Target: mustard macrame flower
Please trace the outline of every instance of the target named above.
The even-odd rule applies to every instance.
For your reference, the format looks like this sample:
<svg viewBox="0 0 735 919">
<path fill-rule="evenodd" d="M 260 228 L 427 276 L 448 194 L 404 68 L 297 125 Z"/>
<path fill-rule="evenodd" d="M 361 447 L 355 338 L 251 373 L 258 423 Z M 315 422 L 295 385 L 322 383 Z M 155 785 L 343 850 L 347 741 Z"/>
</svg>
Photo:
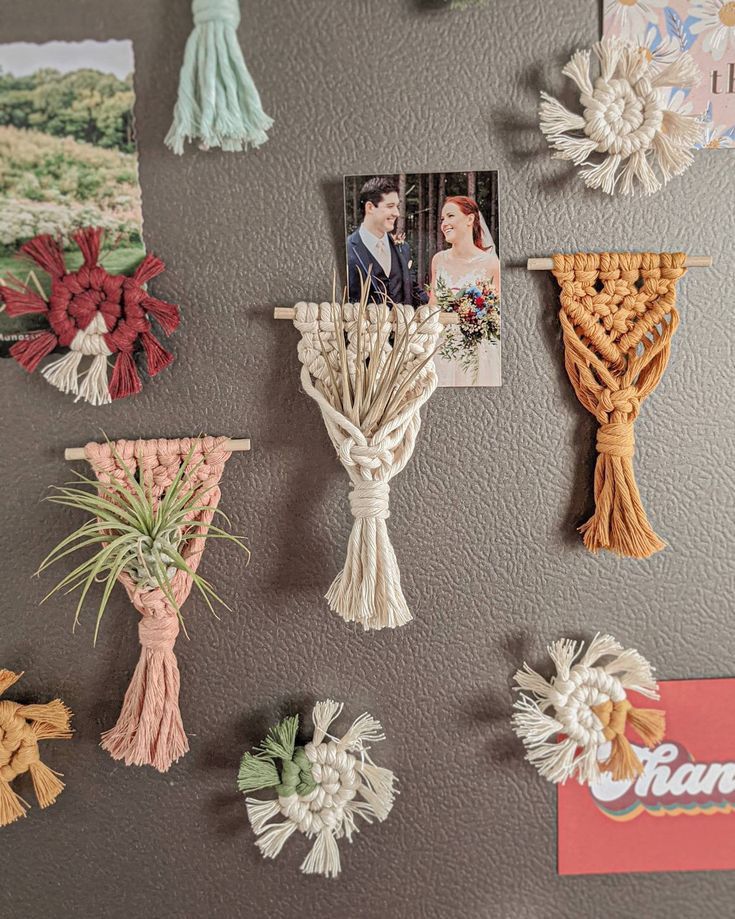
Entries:
<svg viewBox="0 0 735 919">
<path fill-rule="evenodd" d="M 575 114 L 545 92 L 541 93 L 540 126 L 557 158 L 569 160 L 580 167 L 586 185 L 612 195 L 617 190 L 624 194 L 653 194 L 673 177 L 685 171 L 693 160 L 693 150 L 702 137 L 702 124 L 696 116 L 676 111 L 668 104 L 672 89 L 689 89 L 699 82 L 700 76 L 692 57 L 685 53 L 663 66 L 640 46 L 610 36 L 592 46 L 601 71 L 593 83 L 590 71 L 591 50 L 577 51 L 561 71 L 578 86 L 583 114 Z"/>
</svg>

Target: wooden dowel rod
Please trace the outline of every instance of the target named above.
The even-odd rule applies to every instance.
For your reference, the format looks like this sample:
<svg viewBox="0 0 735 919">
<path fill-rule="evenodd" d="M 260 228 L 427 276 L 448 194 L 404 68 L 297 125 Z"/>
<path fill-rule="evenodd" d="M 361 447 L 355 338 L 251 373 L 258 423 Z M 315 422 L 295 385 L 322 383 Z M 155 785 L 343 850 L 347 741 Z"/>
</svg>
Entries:
<svg viewBox="0 0 735 919">
<path fill-rule="evenodd" d="M 249 451 L 251 447 L 250 439 L 228 439 L 224 445 L 225 449 L 231 452 L 242 452 Z M 64 454 L 65 460 L 69 461 L 85 459 L 84 448 L 66 448 Z"/>
<path fill-rule="evenodd" d="M 279 320 L 293 320 L 295 317 L 295 309 L 292 307 L 275 307 L 274 310 L 273 318 Z M 459 324 L 459 318 L 455 313 L 440 312 L 438 317 L 440 324 L 444 325 Z"/>
<path fill-rule="evenodd" d="M 553 270 L 553 259 L 548 257 L 540 257 L 538 258 L 529 258 L 527 262 L 527 269 L 532 271 Z M 707 268 L 712 267 L 713 259 L 711 256 L 687 256 L 685 260 L 685 267 L 690 268 Z"/>
</svg>

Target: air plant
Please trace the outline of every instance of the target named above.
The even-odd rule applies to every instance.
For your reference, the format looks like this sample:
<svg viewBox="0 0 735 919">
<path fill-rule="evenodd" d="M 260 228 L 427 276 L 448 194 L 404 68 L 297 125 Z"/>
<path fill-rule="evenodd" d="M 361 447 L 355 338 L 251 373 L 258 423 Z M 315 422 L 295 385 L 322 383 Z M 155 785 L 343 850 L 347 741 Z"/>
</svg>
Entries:
<svg viewBox="0 0 735 919">
<path fill-rule="evenodd" d="M 386 295 L 381 303 L 369 303 L 370 288 L 369 274 L 362 284 L 360 301 L 354 305 L 353 321 L 345 321 L 346 298 L 339 305 L 333 289 L 331 319 L 334 324 L 336 348 L 330 339 L 327 343 L 318 332 L 318 340 L 329 378 L 317 381 L 317 387 L 332 405 L 368 437 L 398 412 L 399 407 L 439 348 L 439 343 L 419 360 L 410 360 L 409 355 L 416 353 L 423 354 L 425 348 L 418 343 L 430 333 L 441 310 L 436 310 L 421 320 L 408 319 L 399 305 L 393 304 Z"/>
<path fill-rule="evenodd" d="M 223 512 L 203 502 L 209 491 L 216 486 L 198 481 L 196 473 L 203 460 L 190 465 L 194 447 L 186 456 L 173 480 L 159 500 L 154 498 L 151 482 L 142 475 L 133 473 L 112 446 L 113 454 L 123 468 L 124 476 L 122 480 L 111 477 L 106 481 L 100 481 L 76 472 L 77 481 L 54 489 L 55 493 L 45 500 L 90 514 L 87 521 L 56 545 L 39 566 L 38 574 L 75 552 L 85 549 L 93 550 L 93 554 L 62 578 L 41 602 L 60 591 L 67 593 L 80 590 L 74 621 L 75 628 L 92 584 L 104 584 L 97 614 L 94 636 L 94 643 L 115 582 L 121 574 L 128 575 L 141 591 L 160 589 L 176 611 L 183 628 L 181 612 L 172 588 L 172 579 L 177 571 L 185 572 L 200 592 L 211 612 L 216 616 L 212 601 L 230 609 L 215 591 L 211 584 L 187 563 L 186 552 L 187 542 L 192 539 L 224 539 L 236 544 L 249 556 L 249 550 L 240 537 L 200 518 L 202 512 L 221 515 L 229 526 L 229 520 Z"/>
</svg>

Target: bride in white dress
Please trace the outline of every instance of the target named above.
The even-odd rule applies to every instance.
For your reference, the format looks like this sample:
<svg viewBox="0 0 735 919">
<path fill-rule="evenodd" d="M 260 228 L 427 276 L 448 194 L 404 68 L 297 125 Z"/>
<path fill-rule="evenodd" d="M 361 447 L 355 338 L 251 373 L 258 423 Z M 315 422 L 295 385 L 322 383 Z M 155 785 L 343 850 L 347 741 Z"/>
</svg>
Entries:
<svg viewBox="0 0 735 919">
<path fill-rule="evenodd" d="M 441 215 L 441 229 L 449 248 L 437 253 L 432 260 L 430 305 L 437 305 L 437 284 L 455 292 L 474 284 L 489 281 L 500 297 L 500 266 L 491 235 L 475 201 L 465 195 L 446 198 Z M 501 386 L 501 365 L 500 342 L 481 341 L 478 345 L 478 363 L 476 371 L 464 368 L 458 359 L 450 360 L 437 353 L 435 357 L 439 386 L 455 387 L 466 386 Z"/>
</svg>

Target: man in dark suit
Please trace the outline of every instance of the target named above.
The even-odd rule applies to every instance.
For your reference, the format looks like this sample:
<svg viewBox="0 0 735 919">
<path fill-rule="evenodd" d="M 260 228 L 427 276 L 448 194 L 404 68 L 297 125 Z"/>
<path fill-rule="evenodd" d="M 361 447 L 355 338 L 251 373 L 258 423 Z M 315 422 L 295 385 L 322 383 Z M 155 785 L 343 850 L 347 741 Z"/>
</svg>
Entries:
<svg viewBox="0 0 735 919">
<path fill-rule="evenodd" d="M 409 263 L 410 257 L 409 247 L 406 243 L 396 244 L 391 237 L 400 214 L 398 186 L 392 177 L 375 177 L 365 182 L 360 193 L 360 207 L 363 219 L 360 227 L 347 238 L 348 290 L 350 302 L 359 302 L 362 283 L 369 278 L 370 289 L 368 302 L 382 302 L 385 296 L 392 302 L 417 306 L 428 301 L 428 296 L 419 290 L 414 281 Z"/>
</svg>

